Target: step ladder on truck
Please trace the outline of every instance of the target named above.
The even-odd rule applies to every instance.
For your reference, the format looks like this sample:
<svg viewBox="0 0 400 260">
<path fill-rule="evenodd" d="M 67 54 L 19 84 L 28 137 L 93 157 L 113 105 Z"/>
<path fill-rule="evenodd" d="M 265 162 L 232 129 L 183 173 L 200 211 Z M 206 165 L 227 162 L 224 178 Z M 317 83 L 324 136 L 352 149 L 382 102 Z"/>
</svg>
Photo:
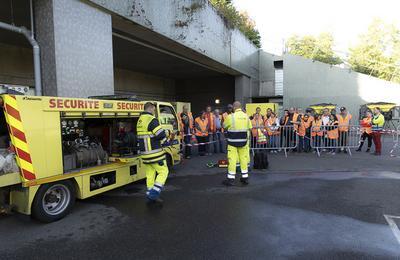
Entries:
<svg viewBox="0 0 400 260">
<path fill-rule="evenodd" d="M 146 178 L 138 151 L 136 136 L 136 124 L 146 101 L 119 100 L 111 97 L 91 99 L 67 98 L 36 96 L 27 96 L 3 94 L 0 98 L 0 104 L 3 109 L 0 116 L 0 212 L 7 212 L 11 209 L 22 214 L 31 215 L 42 222 L 51 222 L 61 219 L 70 212 L 76 199 L 84 199 L 110 190 Z M 181 159 L 177 117 L 173 106 L 166 102 L 153 102 L 156 106 L 156 116 L 162 126 L 167 132 L 176 134 L 175 138 L 164 148 L 169 166 L 179 163 Z"/>
</svg>

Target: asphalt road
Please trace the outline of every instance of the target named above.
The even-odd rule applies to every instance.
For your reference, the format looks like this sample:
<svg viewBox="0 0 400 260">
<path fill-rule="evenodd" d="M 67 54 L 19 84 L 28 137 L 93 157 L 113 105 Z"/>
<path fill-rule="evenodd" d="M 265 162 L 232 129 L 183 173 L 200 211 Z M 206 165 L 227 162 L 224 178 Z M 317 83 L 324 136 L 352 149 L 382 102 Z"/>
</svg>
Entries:
<svg viewBox="0 0 400 260">
<path fill-rule="evenodd" d="M 206 162 L 224 157 L 218 156 L 194 158 L 177 167 L 162 195 L 165 202 L 163 208 L 149 207 L 145 204 L 144 183 L 133 184 L 84 201 L 78 201 L 72 213 L 61 221 L 49 224 L 42 224 L 18 214 L 0 217 L 0 251 L 2 259 L 20 258 L 39 259 L 200 259 L 383 259 L 400 259 L 400 245 L 383 215 L 400 216 L 400 178 L 399 167 L 400 159 L 387 156 L 379 158 L 364 154 L 350 156 L 344 155 L 316 157 L 312 154 L 292 154 L 286 159 L 281 155 L 271 156 L 271 171 L 252 173 L 250 186 L 223 187 L 220 182 L 225 178 L 225 169 L 209 169 L 204 166 Z M 332 164 L 328 170 L 319 170 Z"/>
</svg>

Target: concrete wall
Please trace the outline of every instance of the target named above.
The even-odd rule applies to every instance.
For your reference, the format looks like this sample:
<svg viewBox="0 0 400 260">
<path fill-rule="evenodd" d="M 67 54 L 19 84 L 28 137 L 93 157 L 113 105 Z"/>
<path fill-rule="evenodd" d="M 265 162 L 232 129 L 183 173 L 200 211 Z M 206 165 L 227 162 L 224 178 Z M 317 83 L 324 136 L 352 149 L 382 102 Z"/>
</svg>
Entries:
<svg viewBox="0 0 400 260">
<path fill-rule="evenodd" d="M 0 84 L 10 84 L 28 86 L 34 86 L 33 63 L 32 53 L 32 49 L 28 48 L 21 47 L 3 44 L 0 43 Z"/>
<path fill-rule="evenodd" d="M 35 3 L 35 15 L 37 39 L 41 48 L 41 53 L 43 84 L 43 91 L 45 95 L 50 95 L 84 97 L 90 95 L 112 94 L 114 89 L 113 82 L 112 29 L 110 15 L 92 6 L 86 4 L 78 0 L 38 0 L 33 2 Z"/>
<path fill-rule="evenodd" d="M 114 79 L 115 93 L 120 94 L 136 94 L 140 99 L 145 100 L 176 101 L 176 95 L 175 80 L 155 76 L 116 68 L 114 71 Z"/>
<path fill-rule="evenodd" d="M 280 56 L 275 55 L 262 51 L 260 51 L 260 82 L 258 91 L 257 91 L 253 93 L 253 97 L 271 97 L 275 95 L 275 74 L 274 61 L 280 60 L 284 59 Z"/>
<path fill-rule="evenodd" d="M 400 85 L 355 72 L 348 69 L 344 69 L 292 55 L 284 55 L 284 107 L 288 107 L 292 106 L 305 108 L 311 104 L 320 103 L 335 103 L 339 106 L 346 106 L 356 119 L 358 117 L 360 105 L 370 102 L 389 102 L 400 103 Z"/>
<path fill-rule="evenodd" d="M 258 49 L 240 32 L 236 29 L 231 28 L 207 0 L 165 0 L 161 1 L 157 0 L 88 0 L 91 2 L 107 9 L 118 15 L 141 25 L 172 40 L 208 57 L 218 62 L 234 69 L 248 76 L 258 79 Z"/>
</svg>

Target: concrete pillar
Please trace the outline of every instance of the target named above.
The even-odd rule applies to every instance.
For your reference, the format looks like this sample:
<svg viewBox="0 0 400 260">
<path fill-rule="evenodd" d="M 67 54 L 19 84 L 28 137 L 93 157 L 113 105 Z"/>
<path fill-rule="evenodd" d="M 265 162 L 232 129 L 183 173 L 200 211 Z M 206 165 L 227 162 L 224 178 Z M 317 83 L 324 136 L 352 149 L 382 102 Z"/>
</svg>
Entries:
<svg viewBox="0 0 400 260">
<path fill-rule="evenodd" d="M 43 95 L 60 96 L 83 97 L 94 95 L 114 94 L 112 39 L 112 31 L 111 16 L 94 7 L 77 0 L 34 0 L 36 31 L 36 37 L 41 49 Z"/>
<path fill-rule="evenodd" d="M 235 79 L 235 100 L 238 101 L 239 101 L 244 105 L 247 103 L 251 102 L 251 88 L 252 90 L 251 78 L 250 78 L 246 76 L 242 75 L 240 76 L 236 76 Z"/>
</svg>

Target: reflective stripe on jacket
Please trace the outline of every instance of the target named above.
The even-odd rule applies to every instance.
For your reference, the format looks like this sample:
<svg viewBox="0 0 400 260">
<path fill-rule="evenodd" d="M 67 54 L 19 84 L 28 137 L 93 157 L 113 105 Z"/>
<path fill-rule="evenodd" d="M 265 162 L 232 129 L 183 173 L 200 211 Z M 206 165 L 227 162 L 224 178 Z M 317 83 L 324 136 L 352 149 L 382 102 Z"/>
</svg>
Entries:
<svg viewBox="0 0 400 260">
<path fill-rule="evenodd" d="M 321 127 L 322 125 L 322 120 L 316 120 L 312 122 L 312 126 L 311 133 L 312 136 L 323 136 L 323 131 Z"/>
<path fill-rule="evenodd" d="M 197 117 L 195 120 L 195 135 L 198 136 L 208 136 L 208 128 L 209 130 L 208 124 L 208 120 L 207 118 L 203 120 L 202 121 L 201 117 Z"/>
<path fill-rule="evenodd" d="M 256 120 L 255 116 L 252 121 L 251 119 L 252 127 L 252 136 L 254 137 L 258 137 L 259 131 L 257 130 L 263 130 L 264 126 L 264 123 L 261 117 L 257 118 Z"/>
<path fill-rule="evenodd" d="M 224 128 L 227 129 L 228 135 L 227 141 L 229 145 L 236 147 L 243 147 L 247 145 L 250 129 L 253 127 L 250 120 L 246 113 L 244 113 L 241 109 L 237 109 L 233 114 L 229 115 L 227 119 L 224 124 Z"/>
<path fill-rule="evenodd" d="M 188 111 L 187 116 L 189 120 L 189 124 L 188 128 L 191 129 L 193 129 L 193 124 L 194 120 L 191 112 L 189 112 Z M 183 112 L 182 112 L 178 114 L 181 128 L 181 131 L 183 131 L 185 126 L 185 123 L 184 125 L 182 114 L 183 116 Z"/>
<path fill-rule="evenodd" d="M 377 131 L 382 131 L 383 129 L 383 127 L 385 123 L 385 119 L 383 115 L 381 114 L 377 115 L 379 116 L 374 116 L 372 120 L 372 131 L 379 132 Z"/>
<path fill-rule="evenodd" d="M 139 142 L 139 146 L 140 154 L 141 158 L 145 164 L 154 163 L 161 161 L 165 159 L 165 153 L 162 147 L 161 142 L 166 140 L 166 134 L 165 130 L 161 128 L 159 122 L 152 114 L 147 112 L 143 112 L 140 116 L 137 125 L 137 137 Z"/>
<path fill-rule="evenodd" d="M 338 139 L 339 137 L 338 125 L 338 121 L 333 121 L 335 122 L 332 122 L 326 127 L 327 131 L 327 137 L 330 139 Z"/>
<path fill-rule="evenodd" d="M 309 129 L 311 125 L 311 121 L 310 120 L 304 121 L 302 118 L 299 126 L 298 129 L 298 135 L 304 137 L 306 134 L 307 129 Z"/>
<path fill-rule="evenodd" d="M 267 131 L 269 136 L 274 135 L 279 135 L 280 133 L 279 128 L 280 130 L 279 121 L 278 119 L 277 121 L 277 117 L 270 116 L 266 121 Z"/>
<path fill-rule="evenodd" d="M 366 117 L 361 120 L 361 130 L 364 134 L 364 132 L 368 134 L 370 134 L 372 131 L 372 126 L 371 128 L 372 124 L 371 125 L 372 121 L 372 118 L 368 117 Z"/>
<path fill-rule="evenodd" d="M 349 129 L 350 120 L 352 119 L 352 115 L 348 113 L 347 114 L 344 118 L 341 114 L 340 116 L 340 114 L 337 116 L 339 125 L 339 131 L 344 132 L 342 131 L 347 132 Z"/>
</svg>

